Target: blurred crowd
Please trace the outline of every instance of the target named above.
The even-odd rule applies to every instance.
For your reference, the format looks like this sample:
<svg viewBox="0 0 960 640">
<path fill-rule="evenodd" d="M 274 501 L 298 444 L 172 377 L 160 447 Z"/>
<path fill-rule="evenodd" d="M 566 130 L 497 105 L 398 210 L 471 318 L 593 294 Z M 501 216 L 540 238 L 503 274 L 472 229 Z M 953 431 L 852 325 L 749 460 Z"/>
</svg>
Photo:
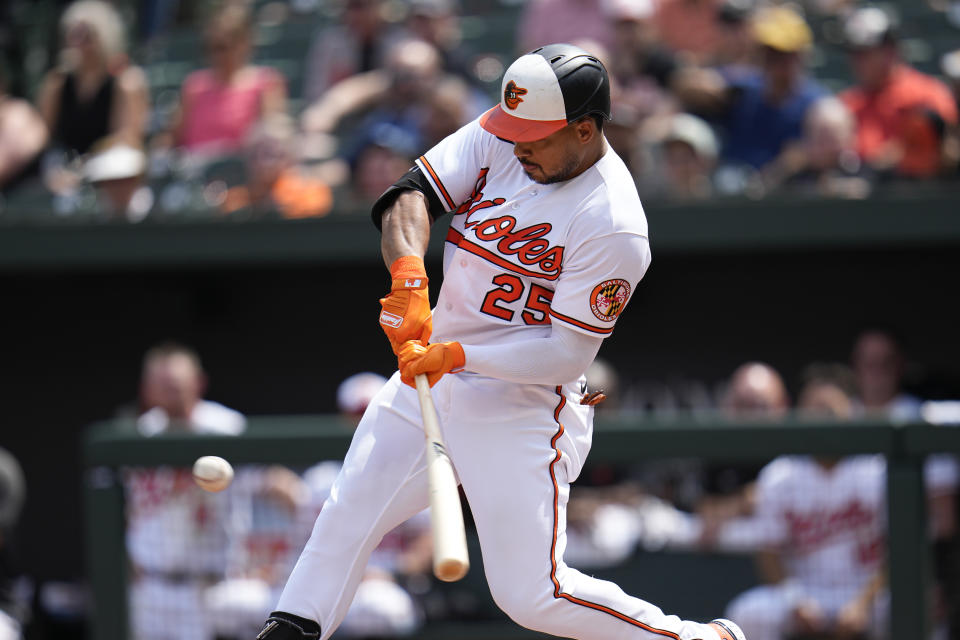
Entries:
<svg viewBox="0 0 960 640">
<path fill-rule="evenodd" d="M 627 161 L 645 200 L 699 200 L 720 196 L 764 197 L 769 194 L 863 198 L 884 183 L 957 180 L 960 167 L 957 106 L 960 95 L 960 50 L 954 50 L 960 24 L 956 2 L 908 2 L 873 7 L 848 0 L 536 0 L 488 3 L 459 0 L 226 0 L 191 3 L 154 0 L 79 0 L 59 11 L 56 52 L 38 87 L 28 87 L 14 60 L 0 61 L 0 192 L 7 215 L 39 211 L 133 221 L 179 215 L 298 218 L 363 210 L 427 148 L 496 103 L 502 69 L 518 54 L 548 42 L 570 41 L 604 59 L 612 77 L 613 121 L 604 129 L 612 146 Z M 914 16 L 921 16 L 930 38 L 900 36 Z M 20 12 L 8 8 L 6 42 Z"/>
<path fill-rule="evenodd" d="M 254 637 L 276 602 L 285 581 L 340 470 L 340 461 L 328 460 L 296 471 L 277 465 L 241 465 L 228 492 L 208 493 L 197 489 L 188 470 L 170 467 L 126 468 L 123 475 L 126 502 L 127 546 L 131 569 L 129 595 L 132 636 L 140 640 L 186 640 L 241 639 Z M 388 534 L 374 552 L 353 603 L 341 627 L 344 635 L 368 638 L 408 635 L 422 624 L 429 591 L 432 547 L 428 514 L 424 511 Z M 169 432 L 238 436 L 246 430 L 246 419 L 238 412 L 205 398 L 206 376 L 197 353 L 184 345 L 166 343 L 149 350 L 144 359 L 138 403 L 129 413 L 139 434 L 148 438 Z M 337 405 L 346 431 L 355 427 L 367 405 L 387 380 L 376 373 L 364 372 L 346 378 L 337 390 Z"/>
<path fill-rule="evenodd" d="M 757 462 L 697 458 L 637 460 L 624 466 L 597 461 L 586 467 L 570 495 L 564 560 L 589 572 L 614 568 L 649 551 L 691 554 L 694 564 L 707 553 L 756 558 L 756 568 L 743 570 L 744 593 L 729 592 L 726 615 L 738 622 L 752 640 L 888 638 L 890 606 L 887 584 L 887 463 L 882 455 L 788 455 Z M 218 494 L 201 491 L 187 469 L 169 466 L 123 468 L 119 471 L 124 493 L 131 637 L 141 640 L 220 640 L 252 638 L 274 603 L 329 494 L 335 490 L 341 462 L 327 459 L 305 469 L 271 465 L 239 465 L 231 488 Z M 752 360 L 736 367 L 717 389 L 676 394 L 702 403 L 678 405 L 663 389 L 660 395 L 637 394 L 638 382 L 619 376 L 613 366 L 599 359 L 587 372 L 587 387 L 608 397 L 596 410 L 604 418 L 627 418 L 639 424 L 680 415 L 772 429 L 781 421 L 802 420 L 833 426 L 877 417 L 903 423 L 925 421 L 944 429 L 960 424 L 960 402 L 924 399 L 907 390 L 908 357 L 896 333 L 871 327 L 855 337 L 848 362 L 812 363 L 788 382 L 773 366 Z M 479 576 L 456 589 L 440 588 L 431 573 L 432 541 L 427 510 L 385 536 L 376 550 L 340 632 L 345 637 L 376 639 L 409 636 L 430 621 L 488 620 L 495 613 L 483 606 Z M 137 399 L 119 409 L 120 423 L 147 440 L 179 433 L 236 437 L 247 432 L 247 419 L 239 412 L 207 398 L 208 379 L 197 351 L 180 344 L 163 342 L 144 354 Z M 934 640 L 960 638 L 960 466 L 954 455 L 928 455 L 923 466 L 928 537 L 934 558 L 934 590 L 931 596 Z M 0 448 L 0 640 L 21 640 L 20 625 L 30 626 L 31 598 L 14 559 L 15 528 L 25 497 L 23 475 L 15 460 Z M 337 388 L 337 405 L 344 433 L 350 432 L 387 379 L 366 371 L 349 377 Z M 697 571 L 674 556 L 678 577 Z"/>
<path fill-rule="evenodd" d="M 623 470 L 600 469 L 582 480 L 590 487 L 571 493 L 568 560 L 573 566 L 614 564 L 641 549 L 652 551 L 667 549 L 755 554 L 758 584 L 731 600 L 725 614 L 738 623 L 751 640 L 786 640 L 792 638 L 889 638 L 889 596 L 886 580 L 887 559 L 886 461 L 879 455 L 827 456 L 788 455 L 763 464 L 685 459 L 648 461 Z M 781 373 L 766 363 L 748 362 L 736 368 L 717 394 L 691 394 L 705 401 L 701 406 L 615 404 L 597 409 L 610 415 L 660 416 L 692 411 L 702 417 L 719 414 L 736 423 L 772 425 L 790 419 L 825 421 L 835 425 L 874 417 L 903 422 L 925 421 L 942 425 L 960 425 L 960 402 L 926 401 L 904 389 L 908 358 L 897 335 L 887 329 L 871 328 L 856 336 L 848 363 L 812 363 L 801 373 L 795 402 Z M 955 456 L 940 454 L 928 457 L 923 467 L 928 535 L 935 554 L 934 639 L 960 638 L 960 565 L 957 561 L 960 467 Z M 610 365 L 599 360 L 587 373 L 589 386 L 616 389 L 616 396 L 629 396 Z"/>
<path fill-rule="evenodd" d="M 798 637 L 887 639 L 888 635 L 886 460 L 880 455 L 790 456 L 759 463 L 696 459 L 639 461 L 627 466 L 590 465 L 572 492 L 568 510 L 565 558 L 571 565 L 594 570 L 614 566 L 645 550 L 756 555 L 755 586 L 730 600 L 727 613 L 755 640 L 785 640 Z M 132 627 L 138 640 L 250 638 L 272 606 L 339 473 L 339 461 L 323 461 L 305 470 L 276 466 L 240 466 L 231 490 L 216 495 L 193 486 L 188 470 L 163 467 L 124 470 Z M 960 425 L 960 402 L 927 401 L 905 390 L 906 355 L 896 334 L 877 328 L 864 330 L 855 340 L 848 363 L 813 363 L 801 373 L 795 403 L 781 374 L 767 363 L 747 362 L 733 370 L 714 400 L 693 415 L 722 417 L 734 423 L 773 425 L 788 418 L 839 424 L 873 417 L 897 421 Z M 459 592 L 440 589 L 431 574 L 431 534 L 426 510 L 386 536 L 376 551 L 341 631 L 344 636 L 376 639 L 410 635 L 428 621 L 482 619 L 490 614 Z M 243 433 L 247 422 L 240 413 L 204 398 L 207 381 L 197 353 L 172 342 L 151 349 L 144 358 L 139 399 L 127 412 L 143 438 L 178 432 L 235 436 Z M 954 455 L 928 456 L 923 468 L 928 534 L 935 556 L 934 640 L 960 637 L 960 582 L 958 510 L 960 467 Z M 629 383 L 620 380 L 610 364 L 598 360 L 587 373 L 588 386 L 609 396 L 597 409 L 605 417 L 627 416 L 639 420 L 677 412 L 677 408 L 629 405 Z M 337 404 L 345 430 L 351 430 L 387 379 L 367 371 L 347 378 L 337 390 Z"/>
</svg>

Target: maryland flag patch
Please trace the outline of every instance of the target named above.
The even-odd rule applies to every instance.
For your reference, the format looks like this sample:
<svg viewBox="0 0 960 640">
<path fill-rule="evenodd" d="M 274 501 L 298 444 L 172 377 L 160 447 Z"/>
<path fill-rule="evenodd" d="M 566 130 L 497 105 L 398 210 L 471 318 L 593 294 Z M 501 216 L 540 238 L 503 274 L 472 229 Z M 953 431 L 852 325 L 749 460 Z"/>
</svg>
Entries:
<svg viewBox="0 0 960 640">
<path fill-rule="evenodd" d="M 629 298 L 630 286 L 628 282 L 622 279 L 611 279 L 601 283 L 593 289 L 590 300 L 590 306 L 593 313 L 599 320 L 606 322 L 612 321 L 621 313 Z"/>
</svg>

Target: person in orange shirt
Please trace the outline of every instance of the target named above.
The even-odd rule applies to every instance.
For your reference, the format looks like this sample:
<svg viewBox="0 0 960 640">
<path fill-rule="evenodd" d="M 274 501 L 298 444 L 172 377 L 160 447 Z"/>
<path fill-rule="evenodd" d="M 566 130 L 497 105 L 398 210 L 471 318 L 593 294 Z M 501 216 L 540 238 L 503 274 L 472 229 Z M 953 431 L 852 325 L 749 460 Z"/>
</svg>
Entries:
<svg viewBox="0 0 960 640">
<path fill-rule="evenodd" d="M 910 67 L 900 59 L 894 25 L 886 13 L 876 7 L 866 7 L 853 12 L 844 25 L 844 35 L 850 54 L 851 66 L 859 84 L 839 95 L 856 117 L 858 152 L 872 168 L 878 172 L 908 178 L 933 178 L 940 174 L 944 167 L 943 145 L 947 130 L 957 124 L 957 106 L 945 84 Z"/>
<path fill-rule="evenodd" d="M 300 218 L 322 216 L 329 212 L 333 203 L 332 191 L 326 183 L 304 174 L 295 164 L 293 145 L 296 132 L 292 120 L 288 116 L 277 114 L 268 118 L 257 125 L 251 133 L 245 146 L 246 184 L 230 188 L 221 207 L 222 212 L 229 214 L 242 211 L 257 212 L 275 212 L 285 218 Z"/>
</svg>

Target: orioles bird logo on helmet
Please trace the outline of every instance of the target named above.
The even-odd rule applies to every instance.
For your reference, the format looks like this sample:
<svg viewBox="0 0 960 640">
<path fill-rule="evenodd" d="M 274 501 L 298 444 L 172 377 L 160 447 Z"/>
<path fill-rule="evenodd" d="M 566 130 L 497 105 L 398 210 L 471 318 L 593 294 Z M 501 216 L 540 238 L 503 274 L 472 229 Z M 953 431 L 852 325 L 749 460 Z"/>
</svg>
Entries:
<svg viewBox="0 0 960 640">
<path fill-rule="evenodd" d="M 515 82 L 511 79 L 507 84 L 504 90 L 504 101 L 507 107 L 512 110 L 517 108 L 517 107 L 523 100 L 520 96 L 527 94 L 528 90 L 517 86 Z"/>
</svg>

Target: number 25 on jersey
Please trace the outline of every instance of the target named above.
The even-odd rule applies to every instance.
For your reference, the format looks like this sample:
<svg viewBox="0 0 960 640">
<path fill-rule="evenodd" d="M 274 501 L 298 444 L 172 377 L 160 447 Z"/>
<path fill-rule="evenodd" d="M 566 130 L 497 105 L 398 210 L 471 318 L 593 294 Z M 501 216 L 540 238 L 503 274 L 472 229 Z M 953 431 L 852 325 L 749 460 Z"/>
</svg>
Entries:
<svg viewBox="0 0 960 640">
<path fill-rule="evenodd" d="M 528 292 L 522 279 L 514 275 L 508 274 L 499 274 L 493 278 L 492 283 L 497 287 L 487 292 L 481 307 L 481 312 L 508 322 L 512 321 L 516 312 L 509 306 L 521 299 L 526 291 L 527 295 L 521 317 L 524 323 L 530 325 L 537 325 L 550 324 L 550 303 L 554 295 L 553 291 L 531 282 Z"/>
</svg>

